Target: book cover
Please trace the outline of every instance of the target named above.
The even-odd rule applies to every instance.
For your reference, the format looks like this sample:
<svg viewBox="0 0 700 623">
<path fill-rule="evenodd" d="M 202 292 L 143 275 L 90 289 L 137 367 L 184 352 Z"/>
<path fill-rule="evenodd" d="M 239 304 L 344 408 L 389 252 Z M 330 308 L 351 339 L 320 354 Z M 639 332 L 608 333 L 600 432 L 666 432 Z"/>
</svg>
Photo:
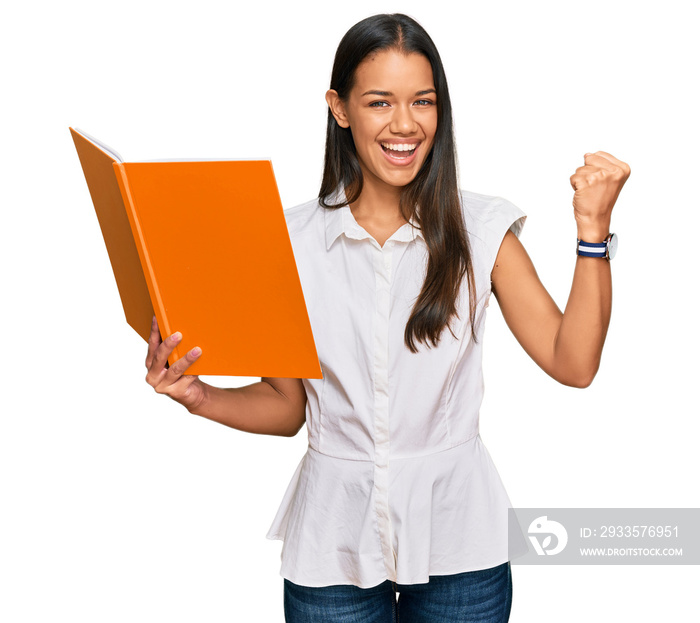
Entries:
<svg viewBox="0 0 700 623">
<path fill-rule="evenodd" d="M 188 368 L 187 374 L 304 378 L 322 378 L 304 299 L 271 162 L 267 160 L 183 160 L 144 162 L 125 162 L 112 150 L 81 131 L 70 128 L 99 221 L 128 323 L 147 341 L 154 313 L 163 337 L 180 330 L 184 337 L 171 356 L 170 365 L 194 346 L 202 347 L 202 356 Z"/>
</svg>

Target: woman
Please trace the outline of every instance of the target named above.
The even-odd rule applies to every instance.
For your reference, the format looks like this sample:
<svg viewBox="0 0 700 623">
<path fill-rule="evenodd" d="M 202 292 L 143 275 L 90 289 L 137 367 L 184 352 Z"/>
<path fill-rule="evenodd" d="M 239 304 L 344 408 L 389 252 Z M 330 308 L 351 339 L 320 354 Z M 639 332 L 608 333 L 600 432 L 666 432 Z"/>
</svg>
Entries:
<svg viewBox="0 0 700 623">
<path fill-rule="evenodd" d="M 507 544 L 508 497 L 477 431 L 482 392 L 481 353 L 485 309 L 493 291 L 512 332 L 534 361 L 561 384 L 587 387 L 597 371 L 610 315 L 611 294 L 609 225 L 612 207 L 631 169 L 605 151 L 589 155 L 571 178 L 577 227 L 580 252 L 600 257 L 578 256 L 568 307 L 562 315 L 540 282 L 517 236 L 526 216 L 507 200 L 458 190 L 450 100 L 442 63 L 431 39 L 415 21 L 403 15 L 376 15 L 355 25 L 340 42 L 326 99 L 329 107 L 324 175 L 319 198 L 285 213 L 324 376 L 323 380 L 266 378 L 247 387 L 225 390 L 212 387 L 184 372 L 202 353 L 197 347 L 168 369 L 165 360 L 181 337 L 178 332 L 161 341 L 155 320 L 146 360 L 148 382 L 193 413 L 248 432 L 293 436 L 306 423 L 310 444 L 293 477 L 267 538 L 284 539 L 282 554 L 285 614 L 288 621 L 499 621 L 508 621 L 512 593 L 509 558 L 521 553 L 524 543 Z"/>
</svg>

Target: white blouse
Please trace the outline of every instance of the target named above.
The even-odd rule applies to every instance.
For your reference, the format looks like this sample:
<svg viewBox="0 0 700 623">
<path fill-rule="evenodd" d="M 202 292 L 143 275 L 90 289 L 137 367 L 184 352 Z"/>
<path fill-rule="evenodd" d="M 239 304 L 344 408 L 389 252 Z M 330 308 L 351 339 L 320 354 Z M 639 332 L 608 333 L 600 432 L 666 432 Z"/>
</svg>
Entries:
<svg viewBox="0 0 700 623">
<path fill-rule="evenodd" d="M 485 314 L 491 291 L 490 274 L 507 229 L 519 235 L 526 217 L 522 211 L 503 198 L 462 191 L 463 211 L 470 241 L 476 289 L 476 343 L 471 339 L 466 279 L 457 300 L 460 317 L 452 325 L 456 338 L 446 328 L 436 348 L 416 342 L 420 352 L 412 354 L 404 342 L 404 329 L 427 272 L 427 247 L 420 231 L 407 222 L 381 246 L 355 220 L 349 208 L 325 209 L 315 200 L 285 211 L 288 227 L 324 379 L 305 379 L 308 448 L 294 474 L 266 538 L 283 540 L 280 575 L 297 584 L 314 587 L 343 584 L 369 588 L 389 579 L 399 584 L 427 583 L 430 575 L 446 575 L 498 566 L 509 559 L 507 510 L 511 504 L 493 462 L 479 436 L 479 411 L 483 396 L 482 347 Z M 527 550 L 524 538 L 517 550 L 512 559 Z"/>
</svg>

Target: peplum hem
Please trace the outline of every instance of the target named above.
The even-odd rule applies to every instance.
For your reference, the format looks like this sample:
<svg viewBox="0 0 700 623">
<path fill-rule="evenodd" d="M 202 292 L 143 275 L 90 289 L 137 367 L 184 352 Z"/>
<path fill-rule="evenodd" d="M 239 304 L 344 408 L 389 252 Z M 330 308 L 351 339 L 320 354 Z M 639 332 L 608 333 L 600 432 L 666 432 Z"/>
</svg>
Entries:
<svg viewBox="0 0 700 623">
<path fill-rule="evenodd" d="M 266 538 L 283 541 L 280 575 L 297 584 L 312 587 L 349 584 L 368 589 L 387 580 L 403 585 L 427 583 L 430 575 L 446 575 L 494 567 L 509 560 L 508 519 L 509 498 L 488 452 L 478 434 L 459 445 L 427 455 L 388 460 L 388 502 L 391 523 L 393 560 L 384 560 L 376 509 L 378 504 L 374 487 L 375 465 L 373 461 L 351 460 L 324 455 L 310 446 L 295 470 Z M 517 558 L 529 549 L 520 530 L 521 541 L 510 545 L 511 558 Z"/>
</svg>

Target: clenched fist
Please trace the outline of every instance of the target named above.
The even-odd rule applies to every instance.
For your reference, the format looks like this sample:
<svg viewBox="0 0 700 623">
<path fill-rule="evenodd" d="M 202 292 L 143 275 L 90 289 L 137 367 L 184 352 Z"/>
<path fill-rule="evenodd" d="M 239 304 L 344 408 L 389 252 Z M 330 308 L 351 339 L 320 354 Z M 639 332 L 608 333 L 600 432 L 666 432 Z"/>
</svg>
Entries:
<svg viewBox="0 0 700 623">
<path fill-rule="evenodd" d="M 584 156 L 584 165 L 576 169 L 575 173 L 570 178 L 570 182 L 574 190 L 573 206 L 578 229 L 579 238 L 591 242 L 599 242 L 604 240 L 609 233 L 612 209 L 623 186 L 630 175 L 631 170 L 628 164 L 603 151 L 598 151 L 592 154 L 588 153 Z"/>
</svg>

